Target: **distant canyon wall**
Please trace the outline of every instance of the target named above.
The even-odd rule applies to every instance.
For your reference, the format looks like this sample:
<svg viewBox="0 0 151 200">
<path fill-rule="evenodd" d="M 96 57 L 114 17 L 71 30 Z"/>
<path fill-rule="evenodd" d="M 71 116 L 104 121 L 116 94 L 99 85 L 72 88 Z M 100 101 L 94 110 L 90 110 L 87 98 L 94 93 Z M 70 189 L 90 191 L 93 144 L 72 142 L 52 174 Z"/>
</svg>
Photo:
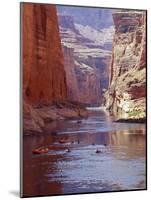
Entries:
<svg viewBox="0 0 151 200">
<path fill-rule="evenodd" d="M 73 16 L 67 15 L 58 14 L 60 34 L 64 58 L 65 62 L 65 66 L 67 82 L 67 93 L 69 98 L 74 101 L 91 105 L 101 105 L 102 89 L 108 87 L 108 68 L 110 61 L 111 55 L 111 51 L 106 49 L 101 45 L 94 42 L 96 41 L 91 40 L 80 33 L 80 31 L 75 24 Z"/>
<path fill-rule="evenodd" d="M 122 118 L 129 119 L 136 119 L 145 118 L 146 106 L 146 11 L 130 11 L 117 11 L 113 13 L 113 18 L 115 26 L 115 33 L 113 41 L 112 57 L 111 61 L 110 70 L 110 85 L 108 90 L 105 94 L 105 99 L 107 107 L 114 116 L 118 119 Z"/>
<path fill-rule="evenodd" d="M 66 77 L 67 83 L 67 95 L 68 99 L 72 100 L 70 101 L 75 101 L 79 102 L 79 93 L 77 81 L 75 70 L 74 57 L 74 51 L 73 53 L 74 49 L 73 48 L 69 48 L 65 46 L 61 49 L 63 49 L 64 58 L 64 62 L 66 75 L 67 79 Z"/>
<path fill-rule="evenodd" d="M 59 6 L 58 4 L 57 9 L 57 11 L 65 16 L 66 15 L 73 16 L 74 20 L 74 21 L 76 24 L 80 24 L 86 26 L 92 27 L 94 29 L 100 29 L 100 30 L 104 28 L 108 28 L 113 25 L 112 12 L 112 10 L 107 8 L 108 9 L 103 8 L 89 7 L 85 7 L 67 6 Z"/>
</svg>

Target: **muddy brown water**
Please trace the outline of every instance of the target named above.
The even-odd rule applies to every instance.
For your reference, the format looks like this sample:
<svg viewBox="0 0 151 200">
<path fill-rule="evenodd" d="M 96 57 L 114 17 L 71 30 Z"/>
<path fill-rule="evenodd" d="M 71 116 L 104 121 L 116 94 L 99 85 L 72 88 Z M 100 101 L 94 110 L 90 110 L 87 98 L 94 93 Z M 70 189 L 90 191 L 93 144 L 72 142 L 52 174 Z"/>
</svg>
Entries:
<svg viewBox="0 0 151 200">
<path fill-rule="evenodd" d="M 145 124 L 140 124 L 118 123 L 112 122 L 108 114 L 100 109 L 89 110 L 89 117 L 78 122 L 77 120 L 60 121 L 51 123 L 47 125 L 46 135 L 41 135 L 23 136 L 23 190 L 24 196 L 35 196 L 48 195 L 67 194 L 112 191 L 125 190 L 146 189 L 146 135 Z M 49 152 L 45 154 L 37 155 L 32 154 L 32 150 L 39 147 L 49 147 Z M 96 153 L 97 148 L 101 153 Z M 70 152 L 66 151 L 70 148 Z M 63 140 L 63 143 L 58 142 Z"/>
</svg>

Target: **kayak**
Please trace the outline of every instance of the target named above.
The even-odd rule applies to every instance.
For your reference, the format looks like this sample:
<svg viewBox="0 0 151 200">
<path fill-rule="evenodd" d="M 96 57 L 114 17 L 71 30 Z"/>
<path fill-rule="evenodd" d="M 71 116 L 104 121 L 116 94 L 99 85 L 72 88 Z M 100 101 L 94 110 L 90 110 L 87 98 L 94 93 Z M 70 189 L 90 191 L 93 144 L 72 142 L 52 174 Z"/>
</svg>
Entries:
<svg viewBox="0 0 151 200">
<path fill-rule="evenodd" d="M 38 148 L 40 149 L 36 149 L 31 152 L 34 154 L 41 154 L 48 153 L 49 149 L 47 148 Z"/>
</svg>

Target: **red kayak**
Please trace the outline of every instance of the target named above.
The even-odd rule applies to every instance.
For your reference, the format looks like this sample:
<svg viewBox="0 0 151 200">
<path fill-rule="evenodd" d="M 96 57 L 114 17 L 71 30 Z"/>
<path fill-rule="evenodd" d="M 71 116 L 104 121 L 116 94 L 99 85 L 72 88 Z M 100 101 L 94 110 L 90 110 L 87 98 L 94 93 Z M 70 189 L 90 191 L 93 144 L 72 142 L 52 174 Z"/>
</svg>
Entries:
<svg viewBox="0 0 151 200">
<path fill-rule="evenodd" d="M 38 148 L 40 149 L 36 149 L 31 152 L 34 154 L 41 154 L 48 153 L 49 149 L 47 148 Z"/>
<path fill-rule="evenodd" d="M 60 138 L 59 143 L 68 143 L 70 141 L 65 139 L 61 139 Z"/>
</svg>

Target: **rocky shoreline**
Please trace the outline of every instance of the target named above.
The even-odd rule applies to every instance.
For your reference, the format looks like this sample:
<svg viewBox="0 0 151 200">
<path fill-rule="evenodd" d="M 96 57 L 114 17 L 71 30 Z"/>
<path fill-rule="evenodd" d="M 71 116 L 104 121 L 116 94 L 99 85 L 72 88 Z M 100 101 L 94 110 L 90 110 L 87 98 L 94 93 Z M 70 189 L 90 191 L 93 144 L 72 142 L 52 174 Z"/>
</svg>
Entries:
<svg viewBox="0 0 151 200">
<path fill-rule="evenodd" d="M 122 123 L 146 123 L 146 118 L 141 118 L 143 119 L 118 119 L 113 121 L 116 122 L 119 123 L 117 122 Z"/>
<path fill-rule="evenodd" d="M 61 120 L 69 120 L 76 119 L 87 118 L 88 114 L 88 113 L 85 107 L 81 104 L 75 103 L 77 102 L 63 101 L 59 101 L 57 102 L 53 102 L 53 103 L 49 105 L 39 104 L 35 106 L 34 107 L 26 103 L 24 103 L 24 111 L 23 128 L 23 132 L 26 136 L 26 134 L 39 133 L 44 133 L 45 127 L 47 123 L 50 123 L 54 121 Z"/>
</svg>

